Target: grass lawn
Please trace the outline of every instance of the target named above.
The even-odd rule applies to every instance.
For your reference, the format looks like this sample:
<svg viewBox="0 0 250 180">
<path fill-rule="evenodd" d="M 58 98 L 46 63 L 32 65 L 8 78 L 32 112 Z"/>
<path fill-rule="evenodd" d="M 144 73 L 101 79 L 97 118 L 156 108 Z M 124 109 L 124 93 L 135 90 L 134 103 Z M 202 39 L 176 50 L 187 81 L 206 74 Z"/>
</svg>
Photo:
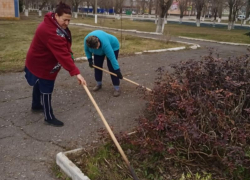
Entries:
<svg viewBox="0 0 250 180">
<path fill-rule="evenodd" d="M 33 15 L 26 17 L 21 17 L 21 21 L 8 21 L 0 20 L 0 72 L 19 71 L 23 69 L 27 51 L 33 38 L 36 29 L 38 25 L 43 19 Z M 122 42 L 120 34 L 113 34 L 117 36 L 119 40 L 122 44 L 120 51 L 121 56 L 132 54 L 135 52 L 140 52 L 144 50 L 148 50 L 169 48 L 183 46 L 183 44 L 173 43 L 167 43 L 160 41 L 145 39 L 134 37 L 127 35 L 122 35 Z M 85 56 L 83 48 L 83 39 L 91 30 L 86 29 L 81 27 L 74 27 L 70 27 L 73 38 L 72 50 L 75 58 Z"/>
<path fill-rule="evenodd" d="M 8 21 L 0 20 L 0 72 L 19 71 L 23 68 L 26 54 L 38 25 L 43 19 L 31 12 L 29 18 L 22 16 L 20 21 Z M 233 30 L 229 31 L 225 28 L 199 27 L 175 24 L 166 24 L 164 34 L 169 34 L 172 36 L 182 36 L 205 39 L 228 42 L 250 43 L 250 38 L 244 34 L 248 32 L 247 30 Z M 119 31 L 113 35 L 117 36 L 122 45 L 120 51 L 120 55 L 126 55 L 145 50 L 159 49 L 184 46 L 176 43 L 166 43 L 158 41 L 138 38 L 123 34 L 122 39 Z M 101 17 L 98 18 L 98 23 L 95 25 L 93 17 L 81 17 L 80 15 L 78 19 L 72 19 L 72 23 L 82 23 L 100 26 L 123 29 L 132 29 L 142 31 L 155 32 L 157 26 L 152 22 L 133 21 L 129 19 L 118 20 Z M 83 38 L 91 31 L 84 28 L 74 26 L 70 27 L 73 37 L 73 43 L 72 48 L 75 58 L 84 56 L 83 45 Z"/>
<path fill-rule="evenodd" d="M 249 37 L 245 35 L 244 34 L 250 31 L 246 30 L 230 30 L 232 31 L 227 30 L 227 27 L 223 28 L 201 27 L 190 26 L 177 24 L 170 24 L 170 23 L 165 25 L 165 32 L 163 33 L 168 33 L 173 36 L 184 36 L 188 37 L 206 39 L 226 42 L 249 43 L 250 43 L 250 37 Z M 98 18 L 98 22 L 96 25 L 94 22 L 94 18 L 90 17 L 80 17 L 77 19 L 72 19 L 72 22 L 79 23 L 92 24 L 90 25 L 102 26 L 121 29 L 121 27 L 124 29 L 135 29 L 139 31 L 142 31 L 155 32 L 156 28 L 156 25 L 152 22 L 133 21 L 129 19 L 125 19 L 121 20 L 104 18 L 102 17 Z"/>
</svg>

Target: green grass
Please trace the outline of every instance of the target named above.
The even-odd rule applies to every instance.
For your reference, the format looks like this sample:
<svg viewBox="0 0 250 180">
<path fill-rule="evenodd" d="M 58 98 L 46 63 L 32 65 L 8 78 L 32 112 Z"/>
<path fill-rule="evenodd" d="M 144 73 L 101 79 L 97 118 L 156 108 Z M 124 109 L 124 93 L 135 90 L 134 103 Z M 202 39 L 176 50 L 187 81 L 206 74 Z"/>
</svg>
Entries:
<svg viewBox="0 0 250 180">
<path fill-rule="evenodd" d="M 60 168 L 55 162 L 50 164 L 49 165 L 52 172 L 56 178 L 56 179 L 65 180 L 73 180 L 67 176 Z"/>
<path fill-rule="evenodd" d="M 188 37 L 205 39 L 212 40 L 227 42 L 246 43 L 250 43 L 250 38 L 244 34 L 250 31 L 246 30 L 230 30 L 232 31 L 227 30 L 227 27 L 222 28 L 204 27 L 199 27 L 191 26 L 176 24 L 170 24 L 170 23 L 165 25 L 165 32 L 163 33 L 168 33 L 173 36 L 184 36 Z M 94 23 L 94 18 L 89 17 L 85 17 L 83 18 L 79 17 L 78 19 L 73 19 L 72 22 L 82 23 L 94 25 L 98 26 L 102 26 L 114 28 L 121 28 L 121 20 L 117 20 L 104 18 L 100 17 L 97 24 Z M 122 22 L 122 28 L 125 29 L 135 29 L 139 31 L 155 32 L 156 28 L 156 25 L 152 22 L 133 21 L 129 19 L 123 19 Z"/>
<path fill-rule="evenodd" d="M 124 180 L 131 180 L 131 178 L 126 166 L 123 161 L 120 155 L 120 154 L 113 150 L 113 149 L 110 144 L 106 144 L 106 145 L 93 149 L 92 151 L 84 152 L 76 154 L 68 154 L 67 157 L 82 170 L 82 172 L 92 180 Z"/>
<path fill-rule="evenodd" d="M 68 154 L 67 157 L 87 176 L 92 180 L 133 180 L 131 173 L 128 169 L 127 165 L 114 145 L 113 142 L 107 142 L 102 146 L 91 149 L 93 150 L 79 152 L 75 154 Z M 168 162 L 165 158 L 154 153 L 145 155 L 143 159 L 140 155 L 141 149 L 136 149 L 131 145 L 121 143 L 122 148 L 127 155 L 128 159 L 134 170 L 137 177 L 141 180 L 163 180 L 167 178 L 170 172 L 165 171 L 166 167 L 173 166 L 173 164 Z M 185 173 L 185 171 L 177 166 L 175 172 L 176 180 L 212 180 L 212 175 L 205 172 L 196 172 L 196 174 Z"/>
<path fill-rule="evenodd" d="M 12 21 L 0 21 L 0 45 L 1 43 L 0 50 L 0 71 L 4 69 L 9 70 L 9 66 L 13 67 L 10 69 L 16 70 L 20 68 L 23 64 L 26 55 L 27 49 L 28 49 L 36 28 L 37 27 L 37 23 L 32 21 L 28 22 L 16 21 L 10 22 Z M 24 28 L 28 26 L 30 27 L 28 28 Z"/>
<path fill-rule="evenodd" d="M 43 19 L 34 14 L 30 13 L 32 15 L 27 18 L 22 16 L 20 21 L 8 21 L 0 20 L 0 72 L 19 71 L 24 67 L 25 57 L 38 25 Z M 234 30 L 228 31 L 226 27 L 224 28 L 199 27 L 175 24 L 166 24 L 164 34 L 168 34 L 171 36 L 182 36 L 212 40 L 227 42 L 250 43 L 250 38 L 244 34 L 248 32 L 247 30 Z M 113 35 L 117 36 L 121 44 L 120 56 L 128 55 L 145 50 L 161 49 L 182 46 L 181 44 L 173 43 L 165 43 L 160 41 L 145 39 L 130 36 L 123 34 L 122 37 L 119 31 Z M 72 22 L 82 23 L 113 28 L 132 29 L 140 31 L 156 32 L 156 25 L 152 22 L 133 21 L 129 19 L 118 20 L 99 17 L 97 25 L 94 22 L 94 18 L 90 17 L 83 17 L 79 16 L 78 20 L 72 18 Z M 75 26 L 70 26 L 73 38 L 72 50 L 75 58 L 84 56 L 83 43 L 83 38 L 91 31 L 84 28 Z"/>
<path fill-rule="evenodd" d="M 177 25 L 170 24 L 172 25 L 167 25 L 165 30 L 169 32 L 172 35 L 179 36 L 183 36 L 195 38 L 200 38 L 204 39 L 220 41 L 227 42 L 246 43 L 250 43 L 250 38 L 244 34 L 250 31 L 245 30 L 232 30 L 230 31 L 226 29 L 228 28 L 221 28 L 203 27 L 199 27 L 187 26 L 183 26 L 186 28 L 183 28 L 182 29 L 183 25 Z"/>
<path fill-rule="evenodd" d="M 26 17 L 22 17 L 20 21 L 8 21 L 0 20 L 0 72 L 20 71 L 23 69 L 27 52 L 31 42 L 34 36 L 35 31 L 38 25 L 43 19 L 33 15 Z M 121 56 L 133 54 L 136 52 L 140 52 L 144 50 L 148 50 L 168 48 L 183 46 L 183 44 L 173 43 L 165 43 L 161 41 L 152 40 L 139 38 L 140 37 L 134 37 L 127 35 L 123 35 L 121 41 L 121 35 L 117 33 L 113 35 L 117 36 L 121 44 L 120 55 Z M 83 40 L 86 35 L 91 31 L 81 27 L 71 26 L 70 29 L 72 33 L 73 44 L 72 45 L 72 49 L 75 58 L 85 56 L 83 45 Z"/>
</svg>

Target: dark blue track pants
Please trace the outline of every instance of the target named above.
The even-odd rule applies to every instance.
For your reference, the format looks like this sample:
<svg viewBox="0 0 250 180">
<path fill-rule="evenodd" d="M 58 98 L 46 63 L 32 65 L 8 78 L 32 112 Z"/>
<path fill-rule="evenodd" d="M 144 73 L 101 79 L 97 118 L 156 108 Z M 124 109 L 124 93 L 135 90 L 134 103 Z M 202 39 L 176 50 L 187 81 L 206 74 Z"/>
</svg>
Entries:
<svg viewBox="0 0 250 180">
<path fill-rule="evenodd" d="M 50 120 L 55 118 L 51 104 L 52 95 L 52 91 L 51 93 L 42 93 L 41 90 L 39 81 L 39 79 L 33 87 L 32 100 L 32 107 L 38 107 L 42 105 L 44 110 L 44 116 L 46 120 Z"/>
<path fill-rule="evenodd" d="M 94 55 L 94 65 L 98 66 L 99 67 L 103 68 L 103 66 L 105 55 L 101 56 L 97 55 Z M 95 68 L 95 80 L 101 82 L 102 80 L 103 71 Z M 111 79 L 114 86 L 118 86 L 120 85 L 120 81 L 118 77 L 111 75 Z M 109 71 L 114 73 L 114 70 L 111 63 L 109 59 L 107 57 L 107 64 Z M 114 52 L 117 60 L 118 58 L 119 50 L 115 51 Z"/>
<path fill-rule="evenodd" d="M 35 108 L 40 108 L 42 105 L 44 110 L 44 115 L 46 120 L 50 120 L 55 118 L 53 112 L 53 110 L 51 104 L 52 94 L 54 87 L 55 80 L 50 80 L 42 79 L 37 77 L 29 71 L 27 67 L 25 67 L 25 77 L 27 81 L 30 86 L 33 86 L 32 99 L 32 108 L 37 109 Z"/>
</svg>

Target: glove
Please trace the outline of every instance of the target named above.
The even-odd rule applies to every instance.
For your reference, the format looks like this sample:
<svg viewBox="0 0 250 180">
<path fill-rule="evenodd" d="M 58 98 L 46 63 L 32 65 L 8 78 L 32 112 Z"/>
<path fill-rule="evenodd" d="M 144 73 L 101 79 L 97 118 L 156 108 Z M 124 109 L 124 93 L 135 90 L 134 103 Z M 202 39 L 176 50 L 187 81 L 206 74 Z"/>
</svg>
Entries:
<svg viewBox="0 0 250 180">
<path fill-rule="evenodd" d="M 89 67 L 93 68 L 93 60 L 92 59 L 88 59 L 89 63 Z"/>
<path fill-rule="evenodd" d="M 117 76 L 119 79 L 123 79 L 123 77 L 120 71 L 120 69 L 114 71 Z"/>
</svg>

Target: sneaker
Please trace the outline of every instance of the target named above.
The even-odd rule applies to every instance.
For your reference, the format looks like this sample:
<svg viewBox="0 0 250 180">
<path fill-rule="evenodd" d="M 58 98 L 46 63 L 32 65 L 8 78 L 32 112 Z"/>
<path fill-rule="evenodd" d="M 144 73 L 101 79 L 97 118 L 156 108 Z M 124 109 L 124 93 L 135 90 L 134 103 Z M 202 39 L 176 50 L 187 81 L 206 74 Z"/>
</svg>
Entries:
<svg viewBox="0 0 250 180">
<path fill-rule="evenodd" d="M 102 85 L 96 85 L 93 89 L 93 91 L 97 91 L 101 89 L 102 87 Z"/>
<path fill-rule="evenodd" d="M 55 118 L 54 119 L 48 120 L 45 119 L 45 123 L 52 126 L 60 127 L 64 125 L 64 123 Z"/>
<path fill-rule="evenodd" d="M 116 97 L 120 96 L 121 93 L 120 90 L 114 90 L 113 96 Z"/>
<path fill-rule="evenodd" d="M 44 111 L 42 104 L 41 106 L 36 107 L 32 107 L 31 110 L 32 112 L 39 113 Z"/>
</svg>

